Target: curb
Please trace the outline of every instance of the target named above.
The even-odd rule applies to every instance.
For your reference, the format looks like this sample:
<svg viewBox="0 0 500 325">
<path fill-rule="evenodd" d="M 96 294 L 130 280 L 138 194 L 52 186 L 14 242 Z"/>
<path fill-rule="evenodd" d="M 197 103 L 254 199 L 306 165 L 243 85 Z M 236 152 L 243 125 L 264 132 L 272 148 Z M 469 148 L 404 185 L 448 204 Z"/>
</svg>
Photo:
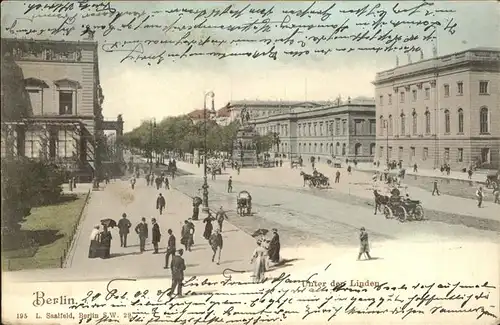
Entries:
<svg viewBox="0 0 500 325">
<path fill-rule="evenodd" d="M 63 257 L 61 257 L 61 268 L 68 268 L 68 262 L 70 266 L 72 264 L 70 263 L 69 263 L 73 256 L 75 247 L 76 240 L 79 236 L 76 235 L 79 234 L 79 229 L 82 221 L 82 217 L 88 205 L 88 204 L 92 190 L 93 189 L 89 189 L 86 195 L 85 201 L 79 214 L 77 223 L 71 236 L 69 248 L 65 253 Z"/>
</svg>

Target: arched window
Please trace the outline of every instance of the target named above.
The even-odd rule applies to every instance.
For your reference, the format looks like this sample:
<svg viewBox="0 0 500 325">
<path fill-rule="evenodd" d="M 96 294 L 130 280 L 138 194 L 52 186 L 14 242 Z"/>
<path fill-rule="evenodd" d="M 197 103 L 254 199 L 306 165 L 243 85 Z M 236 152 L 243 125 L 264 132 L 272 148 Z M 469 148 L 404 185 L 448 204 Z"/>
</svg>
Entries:
<svg viewBox="0 0 500 325">
<path fill-rule="evenodd" d="M 460 108 L 458 111 L 458 131 L 459 133 L 463 133 L 464 125 L 464 119 L 463 110 Z"/>
<path fill-rule="evenodd" d="M 400 117 L 401 125 L 401 135 L 405 135 L 405 123 L 406 123 L 405 119 L 405 115 L 403 112 Z"/>
<path fill-rule="evenodd" d="M 450 132 L 450 113 L 448 109 L 447 108 L 444 112 L 445 118 L 445 133 L 449 134 Z"/>
<path fill-rule="evenodd" d="M 321 143 L 320 146 L 320 151 L 318 152 L 323 153 L 323 143 Z"/>
<path fill-rule="evenodd" d="M 308 151 L 309 153 L 313 151 L 310 150 L 312 150 L 312 146 L 310 142 L 309 145 L 309 150 Z"/>
<path fill-rule="evenodd" d="M 418 130 L 417 123 L 417 114 L 414 110 L 412 114 L 412 131 L 413 135 L 416 135 Z"/>
<path fill-rule="evenodd" d="M 361 155 L 362 151 L 362 147 L 361 143 L 356 143 L 355 146 L 355 156 Z"/>
<path fill-rule="evenodd" d="M 375 154 L 375 148 L 376 144 L 375 143 L 371 143 L 370 146 L 370 156 L 374 156 Z"/>
<path fill-rule="evenodd" d="M 382 114 L 379 118 L 379 135 L 384 135 L 384 123 L 383 116 Z"/>
<path fill-rule="evenodd" d="M 431 132 L 431 118 L 430 113 L 427 109 L 425 113 L 425 132 L 426 134 L 430 134 Z"/>
<path fill-rule="evenodd" d="M 482 107 L 480 110 L 480 133 L 488 133 L 489 131 L 489 112 L 487 107 Z"/>
<path fill-rule="evenodd" d="M 331 143 L 330 146 L 330 154 L 333 155 L 334 154 L 333 143 Z"/>
<path fill-rule="evenodd" d="M 337 157 L 340 153 L 340 144 L 338 141 L 336 144 L 335 154 Z"/>
<path fill-rule="evenodd" d="M 315 143 L 314 146 L 314 153 L 318 152 L 317 151 L 317 143 Z"/>
<path fill-rule="evenodd" d="M 389 115 L 388 130 L 389 134 L 392 135 L 393 133 L 393 120 L 392 115 Z"/>
<path fill-rule="evenodd" d="M 345 156 L 346 154 L 346 146 L 345 142 L 342 146 L 342 156 Z"/>
</svg>

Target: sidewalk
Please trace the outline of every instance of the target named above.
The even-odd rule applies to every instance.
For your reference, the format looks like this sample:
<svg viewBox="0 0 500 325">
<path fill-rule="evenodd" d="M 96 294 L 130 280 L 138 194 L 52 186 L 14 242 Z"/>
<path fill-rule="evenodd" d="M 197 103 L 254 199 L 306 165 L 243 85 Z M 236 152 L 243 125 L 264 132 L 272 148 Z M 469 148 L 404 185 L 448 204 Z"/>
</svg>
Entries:
<svg viewBox="0 0 500 325">
<path fill-rule="evenodd" d="M 180 232 L 183 221 L 192 216 L 192 199 L 175 190 L 161 190 L 166 199 L 167 205 L 166 211 L 160 216 L 155 206 L 158 191 L 152 187 L 147 187 L 144 180 L 139 180 L 134 191 L 130 189 L 128 182 L 118 181 L 108 184 L 104 190 L 92 192 L 85 215 L 82 220 L 67 260 L 67 269 L 55 269 L 9 272 L 9 278 L 15 281 L 64 281 L 109 279 L 115 277 L 149 278 L 154 277 L 170 278 L 170 270 L 164 270 L 166 245 L 168 238 L 167 229 L 172 229 L 177 241 L 177 249 L 182 248 L 180 244 Z M 224 222 L 223 233 L 224 247 L 222 252 L 220 265 L 211 262 L 212 251 L 208 243 L 203 237 L 204 225 L 203 221 L 204 215 L 200 213 L 200 220 L 195 222 L 194 246 L 192 252 L 185 252 L 183 256 L 186 262 L 185 276 L 213 274 L 220 274 L 226 268 L 248 271 L 252 268 L 249 262 L 255 246 L 255 239 L 251 237 L 228 222 Z M 124 211 L 133 225 L 127 240 L 128 247 L 121 248 L 118 229 L 112 229 L 111 259 L 88 259 L 89 235 L 93 227 L 105 218 L 111 218 L 118 222 Z M 151 238 L 151 217 L 156 218 L 161 230 L 160 254 L 154 255 L 150 237 L 146 243 L 147 251 L 141 254 L 139 250 L 139 240 L 134 231 L 135 226 L 139 223 L 142 217 L 146 218 Z"/>
<path fill-rule="evenodd" d="M 433 196 L 430 192 L 417 187 L 408 186 L 407 190 L 410 194 L 412 198 L 421 200 L 425 209 L 439 211 L 472 217 L 495 220 L 500 221 L 500 206 L 491 202 L 487 202 L 483 208 L 477 208 L 477 203 L 475 200 L 446 195 L 437 196 Z M 217 179 L 228 179 L 230 175 L 236 183 L 239 181 L 257 185 L 270 186 L 285 186 L 291 188 L 303 188 L 303 180 L 300 176 L 300 170 L 310 174 L 311 170 L 311 166 L 294 169 L 285 166 L 273 168 L 243 169 L 238 176 L 236 170 L 228 169 L 221 175 L 217 175 Z M 366 199 L 373 200 L 373 183 L 369 174 L 364 172 L 359 172 L 353 171 L 352 175 L 347 175 L 345 169 L 340 169 L 341 173 L 340 184 L 333 183 L 335 171 L 338 169 L 319 165 L 318 170 L 330 178 L 330 183 L 332 190 L 359 197 Z M 179 162 L 178 167 L 194 174 L 203 175 L 203 168 L 199 168 L 195 165 Z"/>
</svg>

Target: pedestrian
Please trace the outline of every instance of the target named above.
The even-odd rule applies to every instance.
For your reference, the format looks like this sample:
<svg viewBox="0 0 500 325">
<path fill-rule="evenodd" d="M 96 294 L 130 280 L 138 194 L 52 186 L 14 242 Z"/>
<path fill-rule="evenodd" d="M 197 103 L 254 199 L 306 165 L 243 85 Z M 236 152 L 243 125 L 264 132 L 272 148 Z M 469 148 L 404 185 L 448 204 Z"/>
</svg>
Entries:
<svg viewBox="0 0 500 325">
<path fill-rule="evenodd" d="M 268 251 L 269 259 L 272 263 L 277 264 L 280 262 L 280 239 L 278 234 L 278 230 L 276 228 L 272 228 L 273 236 L 270 242 L 269 241 L 269 246 Z"/>
<path fill-rule="evenodd" d="M 76 188 L 77 186 L 77 177 L 76 176 L 72 178 L 73 182 L 73 188 Z"/>
<path fill-rule="evenodd" d="M 413 167 L 413 172 L 416 173 L 418 172 L 418 167 L 416 163 L 415 163 Z"/>
<path fill-rule="evenodd" d="M 188 221 L 189 220 L 186 220 L 185 219 L 184 224 L 181 229 L 181 244 L 184 245 L 186 251 L 189 251 L 190 249 L 190 242 L 191 226 Z"/>
<path fill-rule="evenodd" d="M 222 233 L 223 223 L 224 219 L 228 219 L 228 218 L 222 206 L 221 206 L 219 210 L 216 215 L 216 219 L 218 223 L 219 227 L 219 229 Z"/>
<path fill-rule="evenodd" d="M 382 205 L 379 198 L 380 194 L 379 194 L 377 189 L 376 188 L 373 192 L 374 194 L 375 206 L 374 215 L 378 214 L 377 213 L 377 210 L 382 207 Z"/>
<path fill-rule="evenodd" d="M 161 234 L 159 226 L 157 223 L 155 218 L 152 218 L 152 242 L 154 249 L 153 255 L 154 254 L 158 254 L 158 245 L 161 240 Z"/>
<path fill-rule="evenodd" d="M 266 259 L 267 252 L 266 248 L 262 246 L 264 244 L 262 240 L 258 240 L 257 243 L 258 247 L 254 250 L 251 261 L 253 265 L 253 278 L 255 283 L 261 283 L 265 278 L 265 273 L 267 269 L 267 257 Z"/>
<path fill-rule="evenodd" d="M 166 269 L 169 268 L 169 257 L 175 255 L 176 247 L 176 239 L 174 235 L 173 234 L 171 229 L 168 229 L 167 234 L 168 232 L 169 237 L 168 239 L 166 252 L 165 257 L 165 264 L 164 268 Z"/>
<path fill-rule="evenodd" d="M 214 219 L 211 213 L 209 212 L 208 211 L 208 215 L 203 221 L 205 224 L 205 229 L 203 235 L 203 236 L 206 240 L 210 240 L 213 228 L 212 222 Z"/>
<path fill-rule="evenodd" d="M 237 164 L 236 169 L 237 167 L 237 174 L 240 175 L 240 172 L 241 168 L 240 164 Z"/>
<path fill-rule="evenodd" d="M 347 170 L 348 174 L 351 175 L 352 173 L 351 174 L 352 170 L 352 169 L 350 165 L 348 165 Z"/>
<path fill-rule="evenodd" d="M 132 190 L 134 190 L 136 182 L 136 178 L 133 176 L 130 181 Z"/>
<path fill-rule="evenodd" d="M 434 196 L 436 193 L 439 197 L 440 196 L 440 192 L 438 188 L 438 183 L 437 179 L 435 180 L 434 180 L 433 184 L 433 188 L 432 195 Z"/>
<path fill-rule="evenodd" d="M 186 268 L 185 262 L 182 257 L 183 253 L 182 249 L 177 250 L 178 255 L 173 255 L 172 258 L 171 269 L 172 283 L 170 293 L 167 295 L 173 295 L 177 288 L 177 297 L 182 297 L 182 282 L 184 278 L 184 272 Z"/>
<path fill-rule="evenodd" d="M 213 263 L 215 260 L 216 255 L 218 251 L 218 254 L 217 265 L 221 264 L 220 263 L 221 252 L 223 247 L 223 239 L 219 229 L 216 229 L 214 234 L 211 235 L 209 242 L 213 252 L 212 261 Z"/>
<path fill-rule="evenodd" d="M 103 229 L 101 233 L 100 234 L 100 244 L 101 252 L 100 256 L 101 258 L 106 259 L 110 257 L 110 249 L 112 237 L 111 233 L 106 225 L 103 225 Z"/>
<path fill-rule="evenodd" d="M 230 176 L 228 182 L 228 190 L 227 188 L 228 193 L 231 193 L 232 191 L 232 176 Z"/>
<path fill-rule="evenodd" d="M 73 191 L 73 181 L 71 177 L 70 177 L 68 181 L 69 189 L 71 191 Z"/>
<path fill-rule="evenodd" d="M 108 172 L 106 172 L 104 178 L 105 176 L 105 184 L 109 184 L 109 176 Z"/>
<path fill-rule="evenodd" d="M 281 168 L 283 164 L 283 160 L 281 158 L 279 161 L 279 165 Z"/>
<path fill-rule="evenodd" d="M 193 200 L 193 210 L 192 219 L 194 220 L 198 220 L 199 218 L 199 205 L 200 205 L 198 201 Z"/>
<path fill-rule="evenodd" d="M 165 189 L 169 189 L 168 190 L 170 189 L 169 185 L 169 181 L 167 176 L 165 176 L 164 181 L 165 185 Z"/>
<path fill-rule="evenodd" d="M 160 192 L 158 198 L 157 196 L 156 205 L 156 209 L 159 210 L 160 214 L 161 215 L 164 209 L 166 204 L 165 199 Z"/>
<path fill-rule="evenodd" d="M 145 176 L 147 184 L 148 187 L 150 184 L 150 174 L 146 174 Z"/>
<path fill-rule="evenodd" d="M 368 233 L 366 232 L 364 227 L 363 226 L 360 230 L 360 237 L 359 235 L 360 241 L 360 251 L 357 259 L 360 260 L 361 256 L 365 253 L 369 260 L 371 257 L 369 253 L 369 248 Z"/>
<path fill-rule="evenodd" d="M 468 178 L 469 180 L 472 179 L 473 172 L 471 167 L 470 169 L 469 167 L 468 172 Z"/>
<path fill-rule="evenodd" d="M 335 176 L 335 183 L 339 183 L 340 179 L 340 172 L 341 171 L 337 170 Z"/>
<path fill-rule="evenodd" d="M 135 232 L 138 234 L 140 242 L 140 251 L 141 253 L 145 251 L 145 246 L 146 240 L 148 237 L 148 227 L 145 218 L 141 218 L 142 222 L 138 224 L 135 228 Z"/>
<path fill-rule="evenodd" d="M 500 204 L 500 190 L 498 185 L 494 188 L 493 192 L 494 198 L 494 203 Z"/>
<path fill-rule="evenodd" d="M 127 247 L 127 238 L 131 224 L 127 217 L 126 213 L 122 213 L 122 219 L 120 219 L 117 226 L 119 230 L 120 239 L 121 247 Z"/>
<path fill-rule="evenodd" d="M 163 182 L 163 180 L 161 176 L 159 177 L 157 177 L 155 181 L 157 189 L 158 190 L 160 189 Z"/>
<path fill-rule="evenodd" d="M 195 227 L 194 223 L 193 223 L 191 218 L 188 219 L 188 224 L 190 229 L 189 234 L 189 251 L 191 251 L 191 248 L 194 244 L 194 237 Z"/>
<path fill-rule="evenodd" d="M 484 195 L 482 187 L 479 187 L 477 191 L 476 190 L 476 195 L 478 203 L 478 205 L 476 205 L 480 208 L 482 207 L 482 203 L 484 198 Z"/>
<path fill-rule="evenodd" d="M 380 165 L 380 161 L 377 161 L 376 164 L 376 165 L 378 169 Z"/>
<path fill-rule="evenodd" d="M 95 258 L 99 256 L 100 240 L 100 226 L 96 225 L 92 231 L 90 235 L 90 242 L 88 258 Z"/>
</svg>

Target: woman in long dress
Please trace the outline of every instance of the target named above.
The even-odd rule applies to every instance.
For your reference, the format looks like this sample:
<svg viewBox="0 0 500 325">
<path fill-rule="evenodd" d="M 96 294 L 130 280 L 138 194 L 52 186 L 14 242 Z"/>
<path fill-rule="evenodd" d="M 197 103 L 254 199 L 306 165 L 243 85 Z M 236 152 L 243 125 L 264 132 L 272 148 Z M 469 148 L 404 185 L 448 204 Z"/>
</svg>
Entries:
<svg viewBox="0 0 500 325">
<path fill-rule="evenodd" d="M 254 283 L 258 283 L 262 282 L 265 278 L 265 273 L 267 269 L 267 263 L 266 258 L 267 254 L 267 250 L 263 245 L 263 241 L 261 240 L 257 242 L 258 246 L 254 251 L 251 262 L 254 266 L 253 269 L 253 273 Z"/>
<path fill-rule="evenodd" d="M 94 258 L 98 257 L 99 253 L 99 244 L 100 226 L 96 225 L 92 231 L 90 235 L 90 240 L 89 253 L 88 257 L 90 258 Z"/>
<path fill-rule="evenodd" d="M 104 225 L 103 230 L 100 235 L 101 245 L 101 256 L 99 257 L 106 259 L 110 257 L 110 249 L 112 237 L 111 233 L 108 229 L 108 227 Z"/>
<path fill-rule="evenodd" d="M 205 229 L 203 235 L 203 236 L 206 240 L 210 240 L 213 228 L 212 221 L 214 220 L 211 214 L 208 215 L 203 221 L 206 225 L 205 224 Z"/>
</svg>

